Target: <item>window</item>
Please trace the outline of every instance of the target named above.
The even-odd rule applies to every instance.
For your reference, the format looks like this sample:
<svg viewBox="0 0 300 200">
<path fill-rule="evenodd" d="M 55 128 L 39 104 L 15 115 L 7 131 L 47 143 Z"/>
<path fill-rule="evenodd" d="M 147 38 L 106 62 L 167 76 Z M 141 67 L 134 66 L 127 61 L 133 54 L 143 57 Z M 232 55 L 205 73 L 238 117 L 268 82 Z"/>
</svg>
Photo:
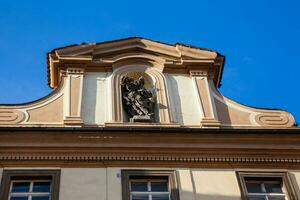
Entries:
<svg viewBox="0 0 300 200">
<path fill-rule="evenodd" d="M 60 177 L 60 171 L 56 170 L 4 170 L 1 184 L 0 193 L 0 199 L 3 200 L 58 200 L 59 181 Z"/>
<path fill-rule="evenodd" d="M 157 171 L 135 170 L 122 170 L 122 182 L 123 196 L 123 200 L 179 200 L 178 191 L 175 176 L 175 171 Z"/>
<path fill-rule="evenodd" d="M 239 182 L 241 186 L 243 199 L 252 200 L 293 200 L 297 199 L 294 191 L 292 187 L 292 184 L 290 179 L 286 173 L 254 173 L 242 172 L 238 172 Z"/>
</svg>

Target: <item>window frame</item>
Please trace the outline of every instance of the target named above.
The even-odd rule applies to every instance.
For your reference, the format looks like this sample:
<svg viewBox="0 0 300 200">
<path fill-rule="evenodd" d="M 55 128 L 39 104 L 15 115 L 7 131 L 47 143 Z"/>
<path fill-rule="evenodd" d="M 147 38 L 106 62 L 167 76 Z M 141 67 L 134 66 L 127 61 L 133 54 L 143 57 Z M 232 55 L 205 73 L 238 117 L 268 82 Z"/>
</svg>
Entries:
<svg viewBox="0 0 300 200">
<path fill-rule="evenodd" d="M 122 200 L 130 200 L 130 184 L 131 176 L 136 176 L 140 177 L 145 179 L 143 180 L 147 180 L 147 182 L 156 177 L 166 177 L 168 180 L 169 185 L 168 186 L 170 190 L 169 192 L 171 200 L 179 200 L 179 194 L 178 187 L 176 179 L 176 172 L 172 170 L 123 170 L 121 171 L 122 185 Z"/>
<path fill-rule="evenodd" d="M 0 199 L 7 200 L 8 200 L 10 193 L 11 186 L 12 182 L 22 180 L 30 182 L 32 181 L 39 180 L 49 180 L 48 177 L 50 178 L 51 184 L 51 191 L 50 189 L 51 200 L 58 200 L 59 198 L 60 173 L 60 170 L 3 170 L 2 178 L 0 188 Z"/>
<path fill-rule="evenodd" d="M 283 187 L 283 189 L 285 196 L 288 200 L 298 200 L 295 190 L 293 186 L 294 185 L 292 181 L 292 180 L 287 172 L 250 172 L 240 171 L 242 172 L 237 172 L 237 176 L 239 185 L 240 186 L 241 194 L 243 200 L 248 200 L 248 193 L 247 191 L 245 178 L 249 178 L 248 177 L 260 179 L 266 178 L 281 178 Z M 259 182 L 264 182 L 263 180 Z"/>
</svg>

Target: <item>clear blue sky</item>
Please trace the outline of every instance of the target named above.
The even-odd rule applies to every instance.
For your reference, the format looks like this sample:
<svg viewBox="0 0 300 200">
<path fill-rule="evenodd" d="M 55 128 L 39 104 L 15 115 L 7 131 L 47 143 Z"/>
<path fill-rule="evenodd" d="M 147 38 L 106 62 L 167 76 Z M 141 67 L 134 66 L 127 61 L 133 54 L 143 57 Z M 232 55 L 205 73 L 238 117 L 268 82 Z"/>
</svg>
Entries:
<svg viewBox="0 0 300 200">
<path fill-rule="evenodd" d="M 300 124 L 300 98 L 298 82 L 299 78 L 300 18 L 300 1 L 264 0 L 238 1 L 197 0 L 193 1 L 158 1 L 154 0 L 148 1 L 69 1 L 59 0 L 44 1 L 30 0 L 22 1 L 0 0 L 0 103 L 18 103 L 30 101 L 42 97 L 51 91 L 47 85 L 46 66 L 46 53 L 55 48 L 83 42 L 99 42 L 133 36 L 139 36 L 170 43 L 180 42 L 216 50 L 226 56 L 226 61 L 221 90 L 224 95 L 244 104 L 260 107 L 279 108 L 290 111 Z"/>
</svg>

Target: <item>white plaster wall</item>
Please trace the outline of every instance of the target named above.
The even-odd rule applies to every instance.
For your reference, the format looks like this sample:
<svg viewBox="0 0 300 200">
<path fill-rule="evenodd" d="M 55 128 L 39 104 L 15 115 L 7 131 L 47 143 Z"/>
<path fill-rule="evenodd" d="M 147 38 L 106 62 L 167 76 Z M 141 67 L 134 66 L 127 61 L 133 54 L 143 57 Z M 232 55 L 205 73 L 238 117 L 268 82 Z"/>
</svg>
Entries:
<svg viewBox="0 0 300 200">
<path fill-rule="evenodd" d="M 188 169 L 180 169 L 182 170 L 178 170 L 178 181 L 177 179 L 179 189 L 180 199 L 181 200 L 196 200 L 196 194 L 194 190 L 193 180 L 191 171 Z"/>
<path fill-rule="evenodd" d="M 200 105 L 198 100 L 197 91 L 193 80 L 190 76 L 186 75 L 174 74 L 165 74 L 167 81 L 167 87 L 171 106 L 172 114 L 175 120 L 179 123 L 183 125 L 199 125 L 202 117 L 201 116 Z"/>
<path fill-rule="evenodd" d="M 108 121 L 109 112 L 108 105 L 108 88 L 107 90 L 108 81 L 107 76 L 109 75 L 108 73 L 100 72 L 87 72 L 84 77 L 83 86 L 82 109 L 82 116 L 85 123 L 91 125 L 95 124 L 102 125 L 107 121 Z"/>
<path fill-rule="evenodd" d="M 192 181 L 194 185 L 197 200 L 241 200 L 241 195 L 240 190 L 235 172 L 230 170 L 211 170 L 194 169 L 192 172 Z"/>
<path fill-rule="evenodd" d="M 122 198 L 121 180 L 121 169 L 117 168 L 108 168 L 107 173 L 107 200 L 121 200 Z"/>
<path fill-rule="evenodd" d="M 107 199 L 106 194 L 106 168 L 62 168 L 61 171 L 61 175 L 59 199 L 66 200 L 103 200 Z"/>
</svg>

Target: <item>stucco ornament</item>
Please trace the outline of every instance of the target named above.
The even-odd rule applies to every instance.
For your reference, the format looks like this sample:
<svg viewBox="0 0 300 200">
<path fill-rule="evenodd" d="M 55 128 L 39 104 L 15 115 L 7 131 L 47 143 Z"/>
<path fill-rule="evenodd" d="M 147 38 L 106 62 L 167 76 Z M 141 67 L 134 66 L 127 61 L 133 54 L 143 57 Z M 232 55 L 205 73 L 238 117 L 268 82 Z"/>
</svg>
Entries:
<svg viewBox="0 0 300 200">
<path fill-rule="evenodd" d="M 152 122 L 154 119 L 154 108 L 155 102 L 153 93 L 145 88 L 145 81 L 143 76 L 139 77 L 137 81 L 132 78 L 127 76 L 123 76 L 121 80 L 122 100 L 124 106 L 124 110 L 125 110 L 131 122 Z"/>
</svg>

